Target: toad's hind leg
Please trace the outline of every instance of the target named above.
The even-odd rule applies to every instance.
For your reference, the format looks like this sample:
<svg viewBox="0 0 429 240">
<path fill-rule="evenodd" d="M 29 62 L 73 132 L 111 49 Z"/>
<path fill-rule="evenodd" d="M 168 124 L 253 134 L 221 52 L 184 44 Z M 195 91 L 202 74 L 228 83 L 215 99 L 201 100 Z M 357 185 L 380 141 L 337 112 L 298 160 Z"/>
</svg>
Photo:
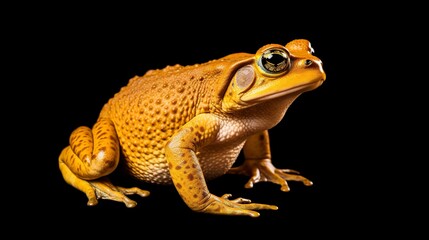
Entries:
<svg viewBox="0 0 429 240">
<path fill-rule="evenodd" d="M 106 176 L 113 172 L 119 164 L 119 143 L 113 123 L 108 119 L 100 118 L 92 129 L 82 126 L 73 131 L 70 137 L 70 145 L 63 149 L 59 157 L 59 167 L 65 181 L 77 189 L 85 193 L 88 199 L 87 205 L 92 206 L 98 204 L 98 198 L 107 199 L 122 202 L 128 207 L 133 207 L 137 204 L 124 195 L 137 194 L 143 197 L 148 196 L 150 192 L 136 188 L 126 188 L 115 186 L 108 180 Z"/>
</svg>

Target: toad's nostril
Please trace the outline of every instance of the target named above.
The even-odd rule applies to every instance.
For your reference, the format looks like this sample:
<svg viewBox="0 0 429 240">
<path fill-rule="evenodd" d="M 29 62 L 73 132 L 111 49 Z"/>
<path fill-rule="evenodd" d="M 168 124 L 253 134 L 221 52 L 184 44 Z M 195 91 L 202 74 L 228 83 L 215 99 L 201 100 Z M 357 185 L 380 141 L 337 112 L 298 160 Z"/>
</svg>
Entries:
<svg viewBox="0 0 429 240">
<path fill-rule="evenodd" d="M 307 59 L 305 62 L 305 66 L 309 66 L 314 62 L 311 60 Z"/>
</svg>

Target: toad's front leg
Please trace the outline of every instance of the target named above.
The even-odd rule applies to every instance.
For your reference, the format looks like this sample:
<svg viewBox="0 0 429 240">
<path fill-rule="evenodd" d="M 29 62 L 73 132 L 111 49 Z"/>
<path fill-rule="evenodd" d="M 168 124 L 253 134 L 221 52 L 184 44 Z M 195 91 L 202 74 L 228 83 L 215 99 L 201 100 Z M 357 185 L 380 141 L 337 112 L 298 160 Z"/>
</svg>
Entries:
<svg viewBox="0 0 429 240">
<path fill-rule="evenodd" d="M 181 197 L 188 206 L 194 211 L 213 214 L 230 215 L 245 215 L 253 217 L 257 217 L 261 214 L 254 210 L 277 210 L 276 206 L 264 204 L 254 203 L 247 199 L 239 198 L 229 200 L 230 194 L 226 194 L 221 197 L 217 197 L 209 192 L 203 173 L 196 155 L 197 149 L 202 147 L 214 141 L 219 130 L 219 126 L 217 118 L 209 114 L 204 114 L 196 117 L 181 128 L 171 139 L 166 148 L 166 155 L 171 176 L 174 184 Z"/>
<path fill-rule="evenodd" d="M 231 174 L 240 174 L 247 175 L 251 177 L 244 187 L 248 188 L 252 188 L 255 183 L 262 182 L 272 182 L 281 185 L 281 190 L 286 192 L 290 190 L 287 181 L 298 181 L 307 186 L 311 186 L 313 183 L 308 179 L 300 175 L 298 171 L 287 169 L 278 169 L 271 163 L 271 157 L 268 130 L 264 131 L 253 135 L 248 138 L 243 148 L 245 159 L 244 163 L 240 166 L 232 168 L 227 172 Z"/>
</svg>

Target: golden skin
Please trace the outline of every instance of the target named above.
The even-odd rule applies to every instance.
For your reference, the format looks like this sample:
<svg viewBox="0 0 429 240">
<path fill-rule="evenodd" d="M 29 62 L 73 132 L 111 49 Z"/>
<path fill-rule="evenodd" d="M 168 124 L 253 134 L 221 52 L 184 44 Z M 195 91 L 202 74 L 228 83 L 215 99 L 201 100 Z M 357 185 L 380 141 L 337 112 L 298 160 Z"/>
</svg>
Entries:
<svg viewBox="0 0 429 240">
<path fill-rule="evenodd" d="M 143 197 L 149 196 L 149 192 L 136 187 L 130 188 L 114 186 L 107 177 L 117 168 L 122 152 L 125 166 L 131 176 L 143 181 L 158 184 L 173 184 L 184 201 L 193 211 L 213 214 L 259 216 L 258 210 L 276 210 L 278 206 L 256 203 L 244 198 L 229 199 L 230 193 L 219 197 L 210 193 L 205 181 L 227 174 L 244 174 L 251 177 L 244 187 L 251 188 L 256 182 L 268 181 L 280 185 L 282 191 L 289 191 L 288 181 L 299 181 L 307 185 L 313 185 L 311 181 L 292 170 L 275 168 L 271 161 L 268 130 L 280 122 L 292 102 L 302 93 L 315 89 L 321 85 L 326 78 L 320 59 L 315 57 L 309 41 L 301 38 L 290 42 L 284 46 L 277 44 L 269 44 L 259 49 L 256 54 L 238 53 L 204 63 L 190 66 L 168 66 L 162 69 L 148 71 L 145 75 L 135 77 L 112 98 L 104 106 L 93 128 L 82 126 L 73 131 L 70 137 L 70 145 L 64 148 L 59 157 L 59 167 L 66 182 L 86 194 L 90 206 L 96 205 L 99 199 L 107 199 L 122 202 L 128 207 L 134 207 L 137 203 L 126 196 L 135 193 Z M 241 150 L 246 160 L 241 166 L 232 167 Z"/>
</svg>

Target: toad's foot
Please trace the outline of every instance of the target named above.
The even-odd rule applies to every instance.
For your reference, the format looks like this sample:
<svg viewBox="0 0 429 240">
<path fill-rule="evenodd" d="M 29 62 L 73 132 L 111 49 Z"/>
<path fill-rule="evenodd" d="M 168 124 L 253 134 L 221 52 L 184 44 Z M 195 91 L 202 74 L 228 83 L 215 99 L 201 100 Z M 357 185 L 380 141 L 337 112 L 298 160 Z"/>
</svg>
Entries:
<svg viewBox="0 0 429 240">
<path fill-rule="evenodd" d="M 106 199 L 115 201 L 122 202 L 129 208 L 135 207 L 137 204 L 136 202 L 128 198 L 126 195 L 136 194 L 142 197 L 146 197 L 150 195 L 150 191 L 143 190 L 136 187 L 126 188 L 118 186 L 114 186 L 107 178 L 103 178 L 91 181 L 88 181 L 94 191 L 85 192 L 88 198 L 87 206 L 93 206 L 98 204 L 98 199 Z"/>
<path fill-rule="evenodd" d="M 232 174 L 241 174 L 251 176 L 249 180 L 245 185 L 246 188 L 252 188 L 255 183 L 262 182 L 267 182 L 269 181 L 281 185 L 281 190 L 286 192 L 290 191 L 287 181 L 298 181 L 303 182 L 304 185 L 309 186 L 313 184 L 311 181 L 304 177 L 299 175 L 299 172 L 289 169 L 278 169 L 274 167 L 270 159 L 247 159 L 241 166 L 235 167 L 230 169 L 227 173 Z"/>
<path fill-rule="evenodd" d="M 260 213 L 253 210 L 277 210 L 278 208 L 277 206 L 273 205 L 255 203 L 251 203 L 251 200 L 242 198 L 238 198 L 230 200 L 227 198 L 231 197 L 231 194 L 224 194 L 221 198 L 214 195 L 210 195 L 207 206 L 200 210 L 195 211 L 213 214 L 226 215 L 240 215 L 254 217 L 259 217 Z"/>
</svg>

